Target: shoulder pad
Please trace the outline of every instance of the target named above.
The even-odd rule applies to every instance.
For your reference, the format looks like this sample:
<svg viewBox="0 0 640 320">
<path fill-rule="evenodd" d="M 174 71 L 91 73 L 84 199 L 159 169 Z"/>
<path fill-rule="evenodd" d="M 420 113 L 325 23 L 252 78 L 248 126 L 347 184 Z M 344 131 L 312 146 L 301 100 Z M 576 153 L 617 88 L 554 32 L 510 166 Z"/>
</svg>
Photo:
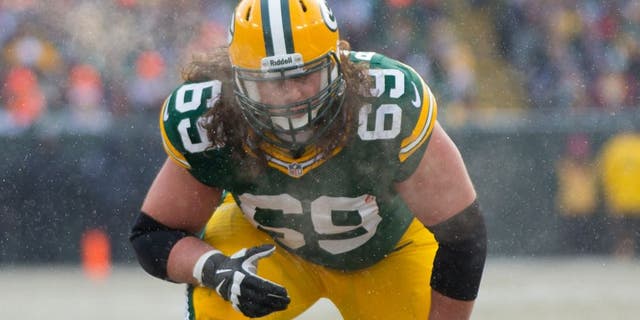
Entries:
<svg viewBox="0 0 640 320">
<path fill-rule="evenodd" d="M 189 155 L 200 153 L 205 151 L 211 147 L 211 143 L 207 137 L 206 131 L 200 124 L 202 117 L 209 108 L 213 107 L 221 95 L 221 81 L 212 81 L 193 83 L 186 83 L 177 88 L 165 101 L 162 108 L 160 116 L 160 129 L 164 148 L 170 158 L 183 167 L 190 169 L 191 167 L 188 161 Z"/>
<path fill-rule="evenodd" d="M 371 90 L 371 103 L 362 107 L 360 118 L 363 124 L 359 128 L 358 133 L 363 140 L 377 140 L 400 139 L 398 155 L 399 162 L 404 162 L 429 139 L 437 117 L 437 105 L 434 95 L 418 73 L 408 65 L 374 52 L 352 52 L 350 57 L 353 62 L 369 62 L 369 74 L 374 80 Z M 366 123 L 375 120 L 375 125 Z"/>
</svg>

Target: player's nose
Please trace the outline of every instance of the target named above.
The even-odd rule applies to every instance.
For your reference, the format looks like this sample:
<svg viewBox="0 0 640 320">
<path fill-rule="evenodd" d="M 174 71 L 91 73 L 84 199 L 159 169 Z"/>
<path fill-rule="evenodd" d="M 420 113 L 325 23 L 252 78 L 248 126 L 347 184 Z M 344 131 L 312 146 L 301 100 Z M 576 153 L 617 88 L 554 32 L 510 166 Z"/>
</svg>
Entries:
<svg viewBox="0 0 640 320">
<path fill-rule="evenodd" d="M 301 85 L 291 80 L 287 80 L 283 86 L 282 89 L 281 95 L 287 103 L 292 103 L 301 100 L 303 97 L 303 89 Z"/>
</svg>

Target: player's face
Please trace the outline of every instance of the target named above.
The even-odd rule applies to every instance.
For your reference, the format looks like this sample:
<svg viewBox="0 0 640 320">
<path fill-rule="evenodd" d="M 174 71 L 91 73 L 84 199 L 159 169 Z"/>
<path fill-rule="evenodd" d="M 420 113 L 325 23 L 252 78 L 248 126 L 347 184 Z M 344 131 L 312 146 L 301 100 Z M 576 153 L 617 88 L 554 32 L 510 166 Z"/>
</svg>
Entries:
<svg viewBox="0 0 640 320">
<path fill-rule="evenodd" d="M 310 109 L 309 100 L 318 94 L 322 88 L 322 82 L 321 72 L 317 71 L 312 73 L 297 77 L 292 78 L 261 82 L 257 86 L 261 102 L 268 105 L 275 106 L 290 106 L 287 108 L 272 110 L 272 114 L 271 118 L 273 123 L 282 129 L 296 129 L 305 125 L 310 122 L 309 115 L 314 118 L 317 110 Z M 296 102 L 305 102 L 297 105 Z"/>
<path fill-rule="evenodd" d="M 261 102 L 269 105 L 273 105 L 277 106 L 282 105 L 288 105 L 299 101 L 303 101 L 312 97 L 320 91 L 321 87 L 321 79 L 320 72 L 315 72 L 303 76 L 281 80 L 265 81 L 258 84 L 258 90 Z"/>
<path fill-rule="evenodd" d="M 296 147 L 310 142 L 325 130 L 327 125 L 333 118 L 326 122 L 327 111 L 332 107 L 335 98 L 342 94 L 339 90 L 342 82 L 337 82 L 340 72 L 339 66 L 334 55 L 328 55 L 299 66 L 292 66 L 269 71 L 244 69 L 235 69 L 236 95 L 248 121 L 260 134 L 281 147 L 287 148 L 286 144 L 291 143 Z"/>
</svg>

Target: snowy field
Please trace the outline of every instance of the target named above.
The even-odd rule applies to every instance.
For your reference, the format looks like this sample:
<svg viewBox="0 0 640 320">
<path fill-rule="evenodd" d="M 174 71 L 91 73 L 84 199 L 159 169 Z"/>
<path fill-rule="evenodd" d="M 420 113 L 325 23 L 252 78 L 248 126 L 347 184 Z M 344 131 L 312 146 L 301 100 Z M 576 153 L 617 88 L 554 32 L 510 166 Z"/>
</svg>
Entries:
<svg viewBox="0 0 640 320">
<path fill-rule="evenodd" d="M 472 318 L 485 320 L 568 319 L 640 319 L 640 260 L 623 262 L 600 258 L 507 259 L 501 258 L 490 258 L 487 264 L 481 292 Z M 134 266 L 115 266 L 111 275 L 106 281 L 98 282 L 87 280 L 79 268 L 53 266 L 49 267 L 0 267 L 0 319 L 40 320 L 77 319 L 108 320 L 121 319 L 151 319 L 156 320 L 183 319 L 184 299 L 183 286 L 167 283 L 153 279 Z"/>
</svg>

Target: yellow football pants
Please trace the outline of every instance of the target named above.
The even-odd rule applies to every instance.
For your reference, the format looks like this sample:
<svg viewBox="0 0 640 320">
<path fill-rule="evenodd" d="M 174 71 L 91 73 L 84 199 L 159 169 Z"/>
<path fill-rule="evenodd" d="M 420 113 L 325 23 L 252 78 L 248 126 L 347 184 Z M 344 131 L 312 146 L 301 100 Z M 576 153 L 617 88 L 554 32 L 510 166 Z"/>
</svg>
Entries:
<svg viewBox="0 0 640 320">
<path fill-rule="evenodd" d="M 432 234 L 415 219 L 398 243 L 397 248 L 384 259 L 371 267 L 360 270 L 347 272 L 326 268 L 306 261 L 290 253 L 275 243 L 269 235 L 258 230 L 245 219 L 237 205 L 228 197 L 216 211 L 206 227 L 204 234 L 204 240 L 225 254 L 230 255 L 241 249 L 266 244 L 276 244 L 276 250 L 270 257 L 262 259 L 258 264 L 258 274 L 285 287 L 291 299 L 291 303 L 286 310 L 274 313 L 259 319 L 293 319 L 322 297 L 330 299 L 337 307 L 345 320 L 360 319 L 366 320 L 381 319 L 427 319 L 430 306 L 430 280 L 432 264 L 437 248 L 437 243 Z M 214 291 L 205 287 L 189 287 L 189 319 L 202 320 L 222 320 L 247 319 Z"/>
</svg>

